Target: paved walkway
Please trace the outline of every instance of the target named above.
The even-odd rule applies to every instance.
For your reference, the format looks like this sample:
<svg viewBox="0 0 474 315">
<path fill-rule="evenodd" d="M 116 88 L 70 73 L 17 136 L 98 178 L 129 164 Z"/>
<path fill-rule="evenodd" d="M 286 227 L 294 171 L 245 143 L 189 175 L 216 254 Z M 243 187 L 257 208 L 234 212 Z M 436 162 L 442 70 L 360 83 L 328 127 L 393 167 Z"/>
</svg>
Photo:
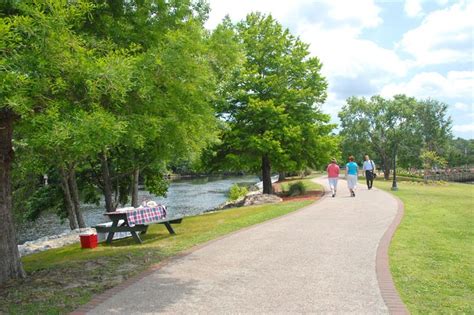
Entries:
<svg viewBox="0 0 474 315">
<path fill-rule="evenodd" d="M 380 240 L 397 213 L 397 201 L 388 194 L 375 188 L 370 191 L 363 185 L 359 185 L 356 198 L 350 198 L 345 180 L 340 180 L 338 193 L 335 199 L 328 194 L 321 201 L 289 215 L 241 231 L 202 247 L 188 255 L 173 261 L 109 298 L 92 310 L 89 314 L 198 313 L 334 313 L 385 314 L 389 311 L 382 298 L 376 276 L 376 251 Z M 315 180 L 327 186 L 327 180 L 322 178 Z"/>
</svg>

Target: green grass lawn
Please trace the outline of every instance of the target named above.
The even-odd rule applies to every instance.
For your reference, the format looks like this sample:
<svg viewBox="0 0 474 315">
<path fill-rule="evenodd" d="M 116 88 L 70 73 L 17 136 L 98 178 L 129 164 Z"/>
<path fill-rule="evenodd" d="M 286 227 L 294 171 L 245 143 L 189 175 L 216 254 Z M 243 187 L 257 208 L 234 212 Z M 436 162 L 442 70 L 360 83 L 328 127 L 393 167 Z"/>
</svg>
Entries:
<svg viewBox="0 0 474 315">
<path fill-rule="evenodd" d="M 23 257 L 23 263 L 28 275 L 26 279 L 19 281 L 13 281 L 0 288 L 0 313 L 15 314 L 62 314 L 67 313 L 88 302 L 92 296 L 116 285 L 146 269 L 151 265 L 194 246 L 219 237 L 245 227 L 259 223 L 294 211 L 311 203 L 313 201 L 296 201 L 269 205 L 245 207 L 233 209 L 197 216 L 184 218 L 182 224 L 173 226 L 177 235 L 171 236 L 163 225 L 151 225 L 146 235 L 142 238 L 145 242 L 140 245 L 129 239 L 114 241 L 112 247 L 100 244 L 98 248 L 92 249 L 81 249 L 79 244 L 75 244 L 58 249 L 54 249 Z"/>
<path fill-rule="evenodd" d="M 413 314 L 474 314 L 474 185 L 449 183 L 441 185 L 403 182 L 398 182 L 399 190 L 393 193 L 401 199 L 405 206 L 405 215 L 392 241 L 389 252 L 391 270 L 396 286 L 409 310 Z M 377 180 L 374 186 L 390 191 L 391 181 L 386 182 Z"/>
<path fill-rule="evenodd" d="M 237 230 L 293 211 L 307 205 L 312 201 L 299 201 L 270 205 L 240 208 L 186 218 L 181 225 L 175 225 L 176 236 L 170 236 L 163 225 L 151 225 L 142 245 L 135 244 L 131 239 L 115 241 L 113 246 L 100 245 L 94 250 L 83 250 L 76 244 L 24 257 L 23 262 L 29 276 L 24 280 L 10 282 L 0 290 L 0 313 L 17 314 L 62 314 L 71 311 L 90 300 L 92 296 L 118 284 L 166 258 L 197 245 Z M 392 275 L 403 300 L 412 314 L 474 314 L 474 267 L 472 262 L 474 257 L 474 186 L 461 184 L 425 185 L 419 183 L 399 182 L 399 191 L 393 193 L 405 203 L 405 216 L 394 237 L 389 252 Z M 390 191 L 391 181 L 376 180 L 375 186 Z M 320 187 L 306 179 L 302 179 L 309 190 Z"/>
</svg>

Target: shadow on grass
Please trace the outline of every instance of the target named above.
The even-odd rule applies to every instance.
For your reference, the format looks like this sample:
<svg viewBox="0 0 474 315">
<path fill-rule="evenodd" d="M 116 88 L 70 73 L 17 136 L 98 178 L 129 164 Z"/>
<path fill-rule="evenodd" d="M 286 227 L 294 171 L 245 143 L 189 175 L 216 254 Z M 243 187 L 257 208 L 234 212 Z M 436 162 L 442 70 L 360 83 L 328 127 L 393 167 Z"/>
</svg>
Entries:
<svg viewBox="0 0 474 315">
<path fill-rule="evenodd" d="M 176 236 L 177 235 L 172 235 L 167 232 L 165 233 L 148 232 L 145 234 L 141 234 L 139 235 L 142 242 L 141 244 L 136 242 L 131 236 L 126 238 L 113 240 L 111 244 L 111 245 L 106 244 L 105 241 L 100 243 L 102 246 L 107 247 L 114 247 L 135 246 L 133 245 L 139 246 L 148 244 L 153 243 L 157 241 L 168 239 Z"/>
</svg>

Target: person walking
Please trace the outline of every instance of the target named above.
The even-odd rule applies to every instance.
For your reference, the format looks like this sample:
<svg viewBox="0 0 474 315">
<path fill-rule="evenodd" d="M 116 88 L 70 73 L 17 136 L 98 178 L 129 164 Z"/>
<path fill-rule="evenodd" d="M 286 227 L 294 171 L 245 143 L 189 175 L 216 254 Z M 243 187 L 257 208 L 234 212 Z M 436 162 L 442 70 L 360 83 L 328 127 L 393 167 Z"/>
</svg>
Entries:
<svg viewBox="0 0 474 315">
<path fill-rule="evenodd" d="M 363 168 L 364 176 L 365 176 L 368 189 L 371 190 L 373 185 L 374 176 L 375 170 L 375 165 L 373 161 L 371 160 L 367 154 L 364 158 L 365 160 L 363 164 Z"/>
<path fill-rule="evenodd" d="M 358 165 L 355 161 L 354 163 L 354 158 L 351 154 L 351 156 L 349 156 L 349 161 L 346 165 L 346 172 L 345 170 L 348 187 L 350 191 L 351 195 L 351 197 L 355 197 L 355 190 L 357 185 L 358 175 Z"/>
<path fill-rule="evenodd" d="M 329 185 L 330 188 L 332 193 L 332 197 L 335 197 L 337 191 L 337 187 L 340 169 L 335 158 L 332 158 L 330 163 L 327 168 L 328 179 Z"/>
</svg>

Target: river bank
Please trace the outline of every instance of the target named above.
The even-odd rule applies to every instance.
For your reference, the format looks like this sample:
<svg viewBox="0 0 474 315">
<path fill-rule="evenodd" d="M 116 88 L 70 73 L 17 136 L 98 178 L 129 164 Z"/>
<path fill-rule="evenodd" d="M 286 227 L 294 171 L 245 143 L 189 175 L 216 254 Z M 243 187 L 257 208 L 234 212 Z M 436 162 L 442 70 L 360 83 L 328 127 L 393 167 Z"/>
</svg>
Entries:
<svg viewBox="0 0 474 315">
<path fill-rule="evenodd" d="M 50 249 L 63 247 L 70 244 L 78 243 L 80 233 L 91 234 L 95 234 L 96 230 L 93 228 L 83 228 L 85 229 L 67 230 L 59 234 L 45 236 L 35 240 L 27 241 L 17 246 L 22 257 L 28 255 L 41 252 Z M 261 187 L 259 187 L 259 183 L 249 186 L 254 188 L 247 195 L 233 201 L 230 201 L 226 198 L 224 202 L 214 207 L 215 208 L 205 209 L 196 215 L 200 215 L 237 207 L 275 203 L 283 202 L 283 199 L 275 195 L 263 195 Z M 305 185 L 311 188 L 318 188 L 310 181 L 305 179 Z M 308 194 L 306 199 L 310 200 L 321 196 L 318 194 Z M 281 192 L 281 183 L 274 184 L 274 190 Z M 172 218 L 176 216 L 176 212 L 169 215 Z M 277 177 L 272 178 L 272 183 L 276 182 Z M 288 196 L 284 198 L 288 201 Z"/>
<path fill-rule="evenodd" d="M 70 231 L 55 235 L 46 236 L 32 241 L 28 241 L 22 244 L 18 245 L 19 252 L 21 257 L 51 249 L 58 248 L 71 244 L 79 242 L 79 235 L 83 233 L 86 234 L 92 234 L 96 233 L 96 230 L 92 228 L 83 228 Z"/>
<path fill-rule="evenodd" d="M 181 179 L 171 181 L 168 192 L 166 197 L 160 197 L 150 194 L 146 191 L 140 190 L 139 195 L 141 199 L 148 199 L 167 206 L 169 216 L 189 216 L 196 215 L 215 208 L 227 201 L 227 195 L 230 188 L 234 183 L 252 185 L 259 181 L 257 176 L 248 176 L 218 177 L 205 177 Z M 26 222 L 17 226 L 17 234 L 18 244 L 23 244 L 29 241 L 34 241 L 41 238 L 68 233 L 71 231 L 67 222 L 60 219 L 55 213 L 44 213 L 35 222 Z M 103 223 L 109 220 L 102 214 L 106 211 L 102 202 L 100 205 L 83 204 L 81 206 L 85 221 L 87 226 L 94 226 L 100 223 Z"/>
</svg>

